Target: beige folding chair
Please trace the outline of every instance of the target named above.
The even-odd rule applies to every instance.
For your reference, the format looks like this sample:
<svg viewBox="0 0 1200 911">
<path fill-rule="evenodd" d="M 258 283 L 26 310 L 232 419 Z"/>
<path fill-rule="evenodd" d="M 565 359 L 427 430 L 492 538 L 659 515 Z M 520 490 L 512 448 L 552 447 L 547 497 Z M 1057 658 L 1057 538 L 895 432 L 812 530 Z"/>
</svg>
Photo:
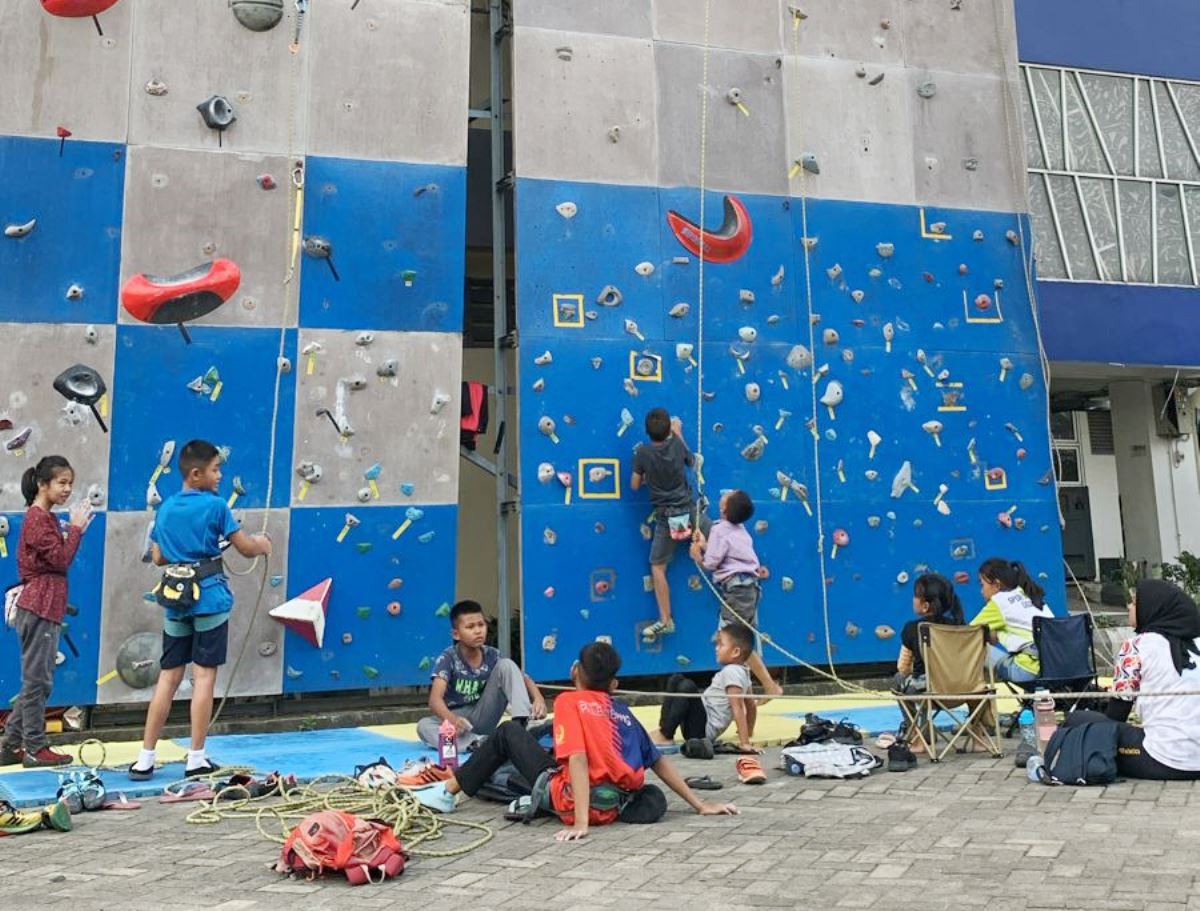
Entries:
<svg viewBox="0 0 1200 911">
<path fill-rule="evenodd" d="M 988 645 L 986 627 L 924 623 L 919 626 L 920 647 L 926 671 L 928 699 L 922 702 L 901 702 L 908 729 L 934 762 L 941 761 L 964 738 L 997 757 L 1002 755 L 999 720 L 992 699 L 963 698 L 971 695 L 990 696 L 996 694 L 992 670 L 985 665 Z M 936 725 L 939 714 L 951 719 L 952 728 L 950 732 L 939 731 Z M 962 720 L 951 710 L 965 706 L 967 716 Z"/>
</svg>

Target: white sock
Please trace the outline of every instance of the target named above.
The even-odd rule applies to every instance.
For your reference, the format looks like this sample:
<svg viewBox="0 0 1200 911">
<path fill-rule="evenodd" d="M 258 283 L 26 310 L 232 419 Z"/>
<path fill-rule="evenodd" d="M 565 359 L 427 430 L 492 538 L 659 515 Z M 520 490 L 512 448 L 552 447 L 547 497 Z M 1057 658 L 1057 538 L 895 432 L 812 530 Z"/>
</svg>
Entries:
<svg viewBox="0 0 1200 911">
<path fill-rule="evenodd" d="M 207 756 L 205 749 L 199 750 L 189 750 L 187 755 L 186 766 L 186 770 L 190 771 L 204 766 L 208 764 Z"/>
<path fill-rule="evenodd" d="M 142 770 L 153 769 L 156 761 L 156 750 L 141 748 L 137 759 L 135 763 L 135 767 Z"/>
</svg>

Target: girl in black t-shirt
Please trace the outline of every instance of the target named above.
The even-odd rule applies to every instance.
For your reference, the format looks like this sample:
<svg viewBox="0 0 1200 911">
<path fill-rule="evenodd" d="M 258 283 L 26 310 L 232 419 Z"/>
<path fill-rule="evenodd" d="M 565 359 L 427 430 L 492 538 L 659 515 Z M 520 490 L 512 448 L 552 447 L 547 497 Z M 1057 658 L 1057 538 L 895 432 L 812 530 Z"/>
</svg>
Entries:
<svg viewBox="0 0 1200 911">
<path fill-rule="evenodd" d="M 920 652 L 918 628 L 921 623 L 939 623 L 949 625 L 963 625 L 964 613 L 958 597 L 950 580 L 936 573 L 926 573 L 915 580 L 913 594 L 913 608 L 916 618 L 906 623 L 900 632 L 901 648 L 897 663 L 896 686 L 902 692 L 923 692 L 925 688 L 925 670 Z"/>
</svg>

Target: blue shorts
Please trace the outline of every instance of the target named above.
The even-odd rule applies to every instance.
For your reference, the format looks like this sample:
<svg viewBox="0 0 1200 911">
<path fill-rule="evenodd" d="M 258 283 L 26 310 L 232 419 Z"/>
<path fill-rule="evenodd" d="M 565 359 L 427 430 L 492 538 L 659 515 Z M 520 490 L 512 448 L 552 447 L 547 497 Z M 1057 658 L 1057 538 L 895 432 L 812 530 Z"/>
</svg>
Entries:
<svg viewBox="0 0 1200 911">
<path fill-rule="evenodd" d="M 163 652 L 159 666 L 165 671 L 192 663 L 202 667 L 215 668 L 225 664 L 227 656 L 229 622 L 227 612 L 223 614 L 196 617 L 185 620 L 167 620 L 163 635 Z"/>
</svg>

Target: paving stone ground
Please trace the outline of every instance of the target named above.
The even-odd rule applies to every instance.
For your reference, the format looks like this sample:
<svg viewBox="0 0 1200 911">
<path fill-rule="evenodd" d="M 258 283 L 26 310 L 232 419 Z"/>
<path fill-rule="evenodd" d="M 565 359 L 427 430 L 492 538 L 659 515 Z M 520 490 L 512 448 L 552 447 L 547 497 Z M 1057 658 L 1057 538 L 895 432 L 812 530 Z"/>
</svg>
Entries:
<svg viewBox="0 0 1200 911">
<path fill-rule="evenodd" d="M 400 879 L 380 886 L 352 888 L 337 879 L 311 883 L 282 877 L 267 869 L 278 848 L 260 837 L 251 823 L 229 822 L 213 828 L 185 824 L 186 807 L 147 803 L 140 812 L 84 814 L 71 834 L 42 833 L 0 840 L 0 908 L 145 909 L 218 909 L 222 911 L 440 907 L 573 909 L 653 907 L 657 909 L 840 908 L 922 909 L 1176 911 L 1200 908 L 1200 790 L 1188 783 L 1122 782 L 1106 788 L 1052 788 L 1029 783 L 1009 758 L 957 756 L 903 775 L 882 771 L 858 782 L 803 780 L 770 770 L 770 782 L 757 788 L 736 783 L 731 756 L 710 761 L 678 760 L 685 775 L 709 774 L 726 788 L 708 795 L 734 800 L 743 812 L 736 818 L 699 817 L 673 797 L 667 819 L 654 826 L 615 825 L 594 830 L 584 842 L 560 845 L 552 839 L 559 823 L 547 820 L 528 826 L 503 822 L 497 805 L 472 800 L 456 811 L 465 818 L 492 822 L 496 837 L 471 855 L 442 859 L 415 858 Z M 772 749 L 764 761 L 769 770 L 778 756 Z"/>
</svg>

